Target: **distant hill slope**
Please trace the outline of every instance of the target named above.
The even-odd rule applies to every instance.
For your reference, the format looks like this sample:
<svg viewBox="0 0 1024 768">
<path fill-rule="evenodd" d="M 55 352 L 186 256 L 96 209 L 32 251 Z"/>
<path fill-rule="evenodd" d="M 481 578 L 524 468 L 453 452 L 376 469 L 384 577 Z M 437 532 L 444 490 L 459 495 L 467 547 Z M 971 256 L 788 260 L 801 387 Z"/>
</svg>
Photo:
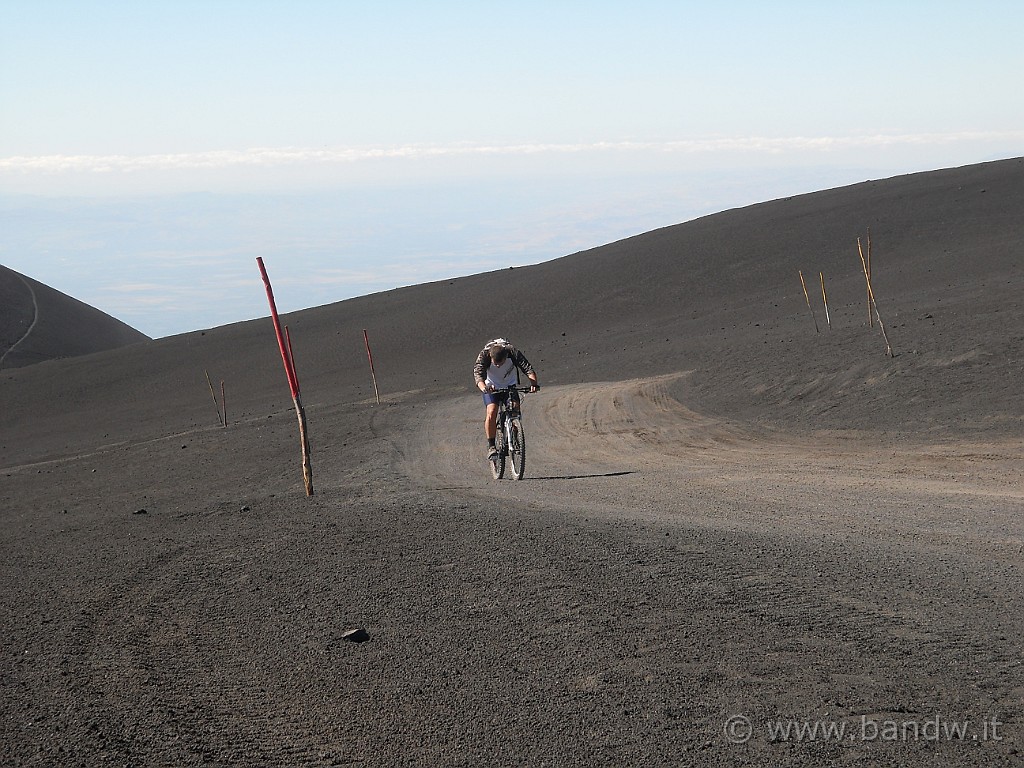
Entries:
<svg viewBox="0 0 1024 768">
<path fill-rule="evenodd" d="M 21 274 L 0 265 L 0 368 L 15 368 L 53 359 L 79 356 L 149 340 L 147 336 L 105 313 Z"/>
<path fill-rule="evenodd" d="M 472 382 L 472 360 L 487 339 L 505 335 L 522 348 L 538 368 L 543 384 L 580 384 L 689 371 L 676 395 L 693 408 L 749 423 L 796 431 L 851 430 L 959 436 L 979 430 L 1018 434 L 1024 422 L 1020 383 L 1024 367 L 1024 158 L 885 179 L 783 199 L 715 214 L 530 267 L 507 269 L 379 293 L 287 315 L 305 402 L 312 411 L 373 397 L 361 329 L 369 330 L 381 395 L 412 390 L 465 394 L 467 414 L 477 414 L 479 399 Z M 225 382 L 233 419 L 256 418 L 291 406 L 271 323 L 263 319 L 185 334 L 81 359 L 32 366 L 0 375 L 0 435 L 32 421 L 23 441 L 0 445 L 0 465 L 78 445 L 171 433 L 215 421 L 204 369 Z M 879 307 L 896 354 L 889 359 L 877 327 L 869 328 L 857 239 L 871 230 L 874 281 Z M 816 333 L 799 281 L 798 269 L 806 276 L 820 331 Z M 831 330 L 824 318 L 819 273 L 828 285 Z M 284 276 L 286 265 L 267 263 L 271 279 Z M 267 308 L 261 286 L 253 291 L 253 307 Z M 24 303 L 16 307 L 22 322 L 28 315 Z"/>
</svg>

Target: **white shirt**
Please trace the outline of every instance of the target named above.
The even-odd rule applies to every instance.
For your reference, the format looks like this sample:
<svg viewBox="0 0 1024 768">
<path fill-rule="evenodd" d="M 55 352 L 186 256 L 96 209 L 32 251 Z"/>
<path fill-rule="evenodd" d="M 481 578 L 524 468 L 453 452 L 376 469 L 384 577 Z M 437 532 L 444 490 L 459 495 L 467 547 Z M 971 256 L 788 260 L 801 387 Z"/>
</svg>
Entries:
<svg viewBox="0 0 1024 768">
<path fill-rule="evenodd" d="M 518 378 L 515 365 L 510 357 L 507 357 L 501 365 L 497 365 L 492 361 L 491 365 L 487 368 L 486 382 L 496 389 L 500 389 L 512 386 L 518 384 Z"/>
</svg>

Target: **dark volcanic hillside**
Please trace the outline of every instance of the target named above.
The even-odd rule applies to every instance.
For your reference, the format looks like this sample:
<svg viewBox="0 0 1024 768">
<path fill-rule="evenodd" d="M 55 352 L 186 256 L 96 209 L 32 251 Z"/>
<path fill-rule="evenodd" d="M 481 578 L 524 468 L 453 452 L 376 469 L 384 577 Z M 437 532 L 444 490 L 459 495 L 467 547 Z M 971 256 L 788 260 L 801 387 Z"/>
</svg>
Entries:
<svg viewBox="0 0 1024 768">
<path fill-rule="evenodd" d="M 80 356 L 146 341 L 149 337 L 114 318 L 71 297 L 0 265 L 0 368 L 15 368 L 54 359 Z"/>
<path fill-rule="evenodd" d="M 687 401 L 723 416 L 809 429 L 870 428 L 900 431 L 1018 428 L 1024 409 L 1018 398 L 1024 318 L 1021 302 L 1024 225 L 1024 160 L 1016 159 L 864 183 L 728 211 L 531 267 L 505 270 L 380 293 L 287 316 L 307 404 L 350 402 L 372 395 L 360 331 L 369 328 L 382 394 L 415 389 L 471 390 L 472 357 L 486 339 L 503 334 L 525 350 L 548 384 L 621 379 L 692 369 Z M 84 359 L 55 362 L 7 373 L 0 382 L 6 404 L 0 429 L 9 429 L 30 413 L 44 425 L 16 449 L 8 444 L 0 459 L 5 464 L 89 443 L 97 408 L 103 408 L 110 440 L 208 424 L 213 413 L 203 371 L 225 381 L 237 419 L 289 405 L 269 320 L 259 320 L 160 340 Z M 889 360 L 877 328 L 867 328 L 864 281 L 855 243 L 871 229 L 873 276 L 879 306 L 897 356 Z M 800 268 L 808 279 L 822 333 L 815 333 L 799 284 Z M 827 330 L 817 281 L 820 270 L 827 280 L 833 329 Z M 158 424 L 140 415 L 155 408 L 162 412 Z M 269 263 L 271 279 L 282 268 Z M 266 301 L 257 291 L 254 306 Z"/>
</svg>

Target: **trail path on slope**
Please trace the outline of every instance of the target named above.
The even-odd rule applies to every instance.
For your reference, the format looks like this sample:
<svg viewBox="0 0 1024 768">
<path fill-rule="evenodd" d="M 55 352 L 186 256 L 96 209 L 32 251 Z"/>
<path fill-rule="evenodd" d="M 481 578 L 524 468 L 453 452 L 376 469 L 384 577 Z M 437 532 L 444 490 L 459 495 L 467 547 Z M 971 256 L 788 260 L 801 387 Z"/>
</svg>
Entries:
<svg viewBox="0 0 1024 768">
<path fill-rule="evenodd" d="M 23 276 L 18 275 L 21 281 L 26 287 L 32 299 L 33 307 L 33 319 L 23 335 L 8 348 L 0 357 L 0 368 L 2 368 L 5 359 L 23 342 L 28 338 L 33 331 L 39 319 L 39 309 L 36 294 L 30 283 Z"/>
<path fill-rule="evenodd" d="M 855 434 L 828 434 L 799 438 L 694 412 L 670 396 L 669 387 L 678 376 L 549 388 L 523 399 L 528 471 L 522 482 L 491 480 L 484 459 L 481 407 L 476 397 L 454 399 L 420 411 L 416 421 L 401 441 L 402 467 L 416 481 L 428 487 L 457 490 L 494 499 L 496 504 L 530 504 L 567 508 L 587 517 L 599 514 L 751 532 L 782 529 L 799 536 L 853 536 L 895 545 L 960 550 L 965 547 L 978 554 L 1016 557 L 1024 543 L 1024 529 L 1019 512 L 1024 503 L 1024 447 L 1019 441 L 981 444 L 887 444 L 875 437 Z"/>
</svg>

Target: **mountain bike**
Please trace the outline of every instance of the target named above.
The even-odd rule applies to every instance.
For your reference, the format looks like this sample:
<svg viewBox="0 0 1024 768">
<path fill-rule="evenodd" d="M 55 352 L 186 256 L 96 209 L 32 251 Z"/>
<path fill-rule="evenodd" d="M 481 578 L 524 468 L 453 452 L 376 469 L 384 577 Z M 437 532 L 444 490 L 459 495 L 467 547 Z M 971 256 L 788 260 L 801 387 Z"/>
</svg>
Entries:
<svg viewBox="0 0 1024 768">
<path fill-rule="evenodd" d="M 530 392 L 529 388 L 512 386 L 507 388 L 495 390 L 496 393 L 505 393 L 498 406 L 495 447 L 497 451 L 496 457 L 489 462 L 493 479 L 500 479 L 504 476 L 507 458 L 511 465 L 512 475 L 517 481 L 524 477 L 526 457 L 526 443 L 521 416 L 521 410 L 515 410 L 512 396 L 513 392 Z"/>
</svg>

